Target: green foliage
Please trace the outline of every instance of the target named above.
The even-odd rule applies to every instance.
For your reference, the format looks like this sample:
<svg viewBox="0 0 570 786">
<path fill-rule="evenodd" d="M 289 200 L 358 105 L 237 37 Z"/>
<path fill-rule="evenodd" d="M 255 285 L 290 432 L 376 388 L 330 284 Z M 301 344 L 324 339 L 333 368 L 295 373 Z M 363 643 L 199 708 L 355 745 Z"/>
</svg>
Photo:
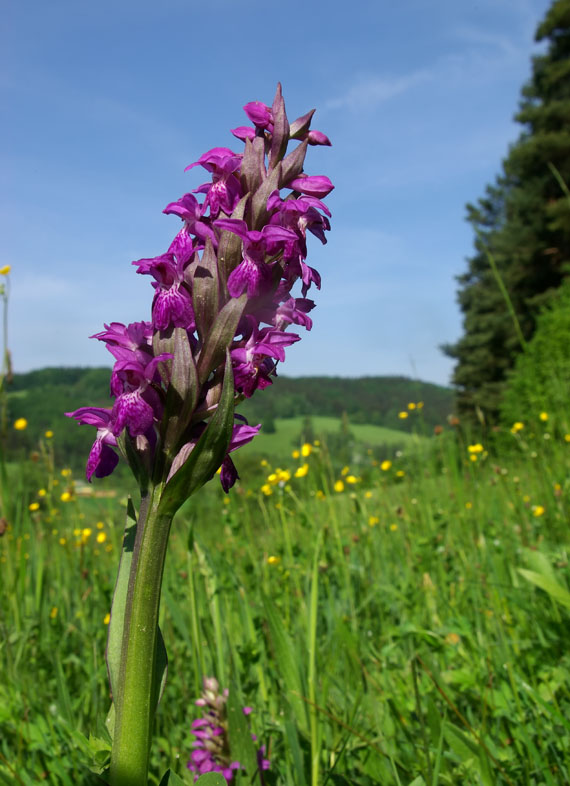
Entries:
<svg viewBox="0 0 570 786">
<path fill-rule="evenodd" d="M 570 281 L 566 281 L 560 288 L 551 305 L 543 310 L 537 320 L 537 329 L 525 352 L 517 357 L 514 370 L 509 374 L 506 388 L 501 405 L 501 414 L 504 423 L 509 426 L 518 421 L 529 423 L 536 422 L 540 412 L 552 413 L 557 411 L 561 416 L 561 420 L 558 424 L 558 428 L 568 432 L 570 425 L 570 412 L 568 412 L 568 402 L 570 394 Z"/>
<path fill-rule="evenodd" d="M 503 162 L 503 170 L 476 205 L 467 205 L 468 219 L 476 234 L 475 255 L 469 260 L 467 272 L 459 277 L 458 301 L 464 316 L 464 334 L 455 344 L 444 347 L 444 351 L 457 361 L 453 379 L 458 388 L 459 412 L 468 413 L 478 406 L 490 420 L 496 419 L 508 374 L 521 350 L 520 331 L 524 340 L 533 336 L 540 307 L 547 303 L 567 275 L 570 263 L 570 204 L 559 184 L 570 180 L 570 0 L 555 0 L 536 34 L 536 40 L 549 43 L 545 53 L 534 58 L 531 79 L 524 87 L 517 121 L 523 125 L 523 131 Z M 493 257 L 500 277 L 509 295 L 516 319 L 511 315 L 490 264 L 489 253 Z M 553 164 L 558 176 L 553 176 Z"/>
<path fill-rule="evenodd" d="M 467 437 L 458 429 L 418 440 L 409 437 L 404 452 L 384 468 L 367 452 L 342 475 L 338 457 L 315 445 L 296 461 L 288 452 L 278 460 L 288 477 L 260 489 L 261 481 L 242 470 L 243 481 L 227 498 L 216 483 L 209 484 L 182 509 L 174 523 L 166 567 L 160 624 L 169 654 L 169 674 L 157 714 L 150 786 L 169 768 L 168 783 L 193 781 L 185 767 L 191 751 L 190 722 L 202 713 L 195 705 L 203 676 L 214 676 L 231 691 L 233 756 L 252 765 L 249 730 L 264 744 L 272 766 L 263 776 L 264 784 L 361 786 L 558 784 L 570 782 L 570 664 L 569 591 L 570 445 L 558 434 L 545 441 L 540 432 L 515 441 L 508 430 L 496 453 L 481 437 Z M 103 722 L 110 705 L 104 654 L 108 629 L 104 619 L 111 605 L 127 501 L 100 498 L 59 501 L 62 477 L 57 466 L 47 479 L 41 464 L 12 466 L 11 490 L 22 502 L 0 542 L 0 648 L 4 676 L 0 688 L 0 784 L 95 785 L 104 780 L 110 738 Z M 250 771 L 236 775 L 236 786 L 250 786 Z M 254 708 L 246 726 L 238 709 L 245 704 Z M 343 477 L 344 489 L 335 492 L 333 483 Z M 359 425 L 344 423 L 358 439 Z M 304 422 L 301 416 L 293 424 L 298 435 Z M 483 442 L 481 451 L 468 451 L 475 442 Z M 337 433 L 342 421 L 329 418 Z M 312 417 L 316 435 L 320 419 Z"/>
</svg>

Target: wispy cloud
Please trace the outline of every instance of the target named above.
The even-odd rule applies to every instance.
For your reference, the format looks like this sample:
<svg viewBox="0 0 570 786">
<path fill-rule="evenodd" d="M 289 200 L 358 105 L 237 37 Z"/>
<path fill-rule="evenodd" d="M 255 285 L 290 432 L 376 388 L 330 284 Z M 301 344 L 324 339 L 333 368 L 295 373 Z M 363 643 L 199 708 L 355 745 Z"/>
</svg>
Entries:
<svg viewBox="0 0 570 786">
<path fill-rule="evenodd" d="M 433 75 L 428 69 L 422 69 L 406 75 L 398 76 L 374 76 L 358 77 L 356 83 L 349 87 L 345 93 L 335 98 L 328 100 L 325 105 L 325 109 L 339 109 L 348 108 L 353 111 L 374 107 L 396 96 L 406 92 L 432 79 Z"/>
</svg>

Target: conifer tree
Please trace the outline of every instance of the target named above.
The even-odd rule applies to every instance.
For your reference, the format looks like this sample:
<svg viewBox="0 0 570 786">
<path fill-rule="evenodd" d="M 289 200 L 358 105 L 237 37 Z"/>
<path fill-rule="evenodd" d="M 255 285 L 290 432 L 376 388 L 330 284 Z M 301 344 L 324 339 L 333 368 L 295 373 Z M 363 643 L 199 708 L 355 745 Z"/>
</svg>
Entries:
<svg viewBox="0 0 570 786">
<path fill-rule="evenodd" d="M 570 271 L 570 199 L 565 193 L 566 184 L 570 184 L 570 0 L 555 0 L 536 32 L 535 41 L 547 43 L 545 52 L 533 58 L 531 79 L 523 88 L 519 111 L 515 118 L 524 127 L 520 137 L 510 148 L 499 175 L 476 205 L 467 204 L 467 219 L 475 231 L 475 255 L 468 260 L 468 271 L 459 277 L 458 299 L 463 316 L 464 335 L 454 344 L 444 346 L 443 351 L 457 361 L 453 377 L 458 393 L 458 410 L 466 414 L 479 407 L 490 422 L 496 419 L 507 374 L 524 345 L 534 332 L 539 308 L 549 301 Z M 508 293 L 514 314 L 510 311 L 492 268 L 493 261 Z"/>
</svg>

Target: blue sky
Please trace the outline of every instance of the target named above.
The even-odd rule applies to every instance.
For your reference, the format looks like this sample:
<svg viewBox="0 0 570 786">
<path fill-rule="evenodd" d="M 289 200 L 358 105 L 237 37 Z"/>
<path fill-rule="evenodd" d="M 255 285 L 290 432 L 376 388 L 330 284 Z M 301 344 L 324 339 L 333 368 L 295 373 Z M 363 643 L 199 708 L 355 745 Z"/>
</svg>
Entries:
<svg viewBox="0 0 570 786">
<path fill-rule="evenodd" d="M 198 168 L 184 174 L 183 168 L 215 145 L 242 149 L 228 129 L 248 123 L 241 106 L 252 99 L 271 103 L 277 81 L 281 81 L 290 120 L 316 106 L 314 126 L 329 135 L 334 147 L 309 149 L 306 172 L 329 175 L 336 187 L 327 200 L 334 216 L 327 246 L 312 238 L 307 261 L 322 273 L 323 289 L 315 294 L 314 328 L 289 350 L 280 372 L 290 376 L 323 374 L 348 376 L 401 374 L 446 385 L 453 365 L 437 348 L 462 334 L 454 276 L 464 271 L 473 236 L 464 219 L 466 201 L 475 201 L 499 171 L 501 160 L 521 130 L 513 121 L 522 84 L 529 78 L 535 28 L 550 5 L 546 0 L 359 0 L 348 3 L 289 0 L 288 4 L 245 0 L 136 0 L 28 0 L 4 0 L 0 50 L 0 86 L 5 119 L 0 129 L 1 197 L 0 265 L 12 264 L 9 341 L 16 371 L 59 365 L 110 365 L 112 359 L 100 342 L 87 339 L 107 322 L 149 319 L 152 291 L 148 277 L 137 276 L 130 261 L 163 253 L 180 225 L 176 217 L 161 214 L 164 206 L 203 182 Z"/>
</svg>

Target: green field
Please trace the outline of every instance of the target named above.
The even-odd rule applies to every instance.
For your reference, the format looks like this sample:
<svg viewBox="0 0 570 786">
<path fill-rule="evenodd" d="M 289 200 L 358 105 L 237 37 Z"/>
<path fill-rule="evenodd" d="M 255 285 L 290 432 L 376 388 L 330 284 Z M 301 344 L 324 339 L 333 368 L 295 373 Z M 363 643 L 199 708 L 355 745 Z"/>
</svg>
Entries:
<svg viewBox="0 0 570 786">
<path fill-rule="evenodd" d="M 264 776 L 266 786 L 393 786 L 562 784 L 570 782 L 569 554 L 570 445 L 551 419 L 513 434 L 507 431 L 474 439 L 454 431 L 412 442 L 384 468 L 356 442 L 353 460 L 345 468 L 319 444 L 293 460 L 290 441 L 302 425 L 301 419 L 277 422 L 277 433 L 265 439 L 287 458 L 281 465 L 289 473 L 261 482 L 242 470 L 242 482 L 226 497 L 215 479 L 176 518 L 167 559 L 161 618 L 170 663 L 166 691 L 159 708 L 150 780 L 153 785 L 168 765 L 185 777 L 202 676 L 213 676 L 239 694 L 239 701 L 252 707 L 251 728 L 266 747 L 271 766 Z M 0 784 L 96 784 L 86 765 L 104 767 L 108 747 L 103 720 L 110 704 L 105 664 L 106 616 L 110 607 L 125 512 L 125 498 L 78 497 L 73 477 L 42 461 L 22 463 L 12 483 L 14 518 L 0 540 L 0 644 L 3 678 L 0 688 Z M 356 437 L 385 444 L 391 432 L 351 425 Z M 314 418 L 315 428 L 339 430 L 338 420 Z M 96 492 L 112 489 L 112 480 L 94 483 Z M 244 786 L 251 780 L 243 774 L 236 782 Z"/>
</svg>

